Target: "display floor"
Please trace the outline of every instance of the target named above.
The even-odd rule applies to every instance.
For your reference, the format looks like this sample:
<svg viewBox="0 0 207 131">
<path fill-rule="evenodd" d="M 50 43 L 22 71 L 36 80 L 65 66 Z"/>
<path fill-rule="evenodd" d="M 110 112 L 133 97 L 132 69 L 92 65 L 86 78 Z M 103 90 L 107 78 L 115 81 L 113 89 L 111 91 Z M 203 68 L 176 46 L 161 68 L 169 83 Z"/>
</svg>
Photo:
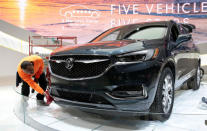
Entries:
<svg viewBox="0 0 207 131">
<path fill-rule="evenodd" d="M 15 92 L 14 91 L 11 86 L 6 86 L 7 82 L 6 79 L 4 82 L 0 77 L 0 131 L 36 131 L 36 130 L 29 126 L 25 124 L 16 117 L 14 113 L 14 107 L 16 106 L 14 102 L 15 101 L 17 97 Z"/>
<path fill-rule="evenodd" d="M 17 103 L 15 107 L 15 112 L 19 118 L 27 124 L 38 130 L 59 130 L 66 131 L 70 130 L 74 131 L 81 130 L 99 130 L 110 131 L 114 130 L 115 131 L 130 130 L 163 131 L 167 130 L 168 131 L 172 130 L 173 131 L 198 131 L 196 130 L 203 131 L 207 131 L 207 125 L 205 125 L 205 120 L 207 120 L 207 105 L 202 104 L 200 101 L 202 96 L 207 96 L 207 84 L 202 83 L 200 89 L 196 91 L 191 90 L 183 89 L 176 91 L 176 93 L 174 105 L 173 112 L 169 120 L 164 122 L 156 121 L 142 120 L 138 117 L 119 117 L 119 114 L 114 114 L 113 116 L 93 114 L 94 113 L 88 113 L 79 109 L 70 107 L 61 107 L 54 103 L 49 106 L 41 106 L 37 104 L 34 95 L 30 98 L 26 104 L 22 101 L 21 95 L 18 94 L 20 99 L 15 99 Z"/>
</svg>

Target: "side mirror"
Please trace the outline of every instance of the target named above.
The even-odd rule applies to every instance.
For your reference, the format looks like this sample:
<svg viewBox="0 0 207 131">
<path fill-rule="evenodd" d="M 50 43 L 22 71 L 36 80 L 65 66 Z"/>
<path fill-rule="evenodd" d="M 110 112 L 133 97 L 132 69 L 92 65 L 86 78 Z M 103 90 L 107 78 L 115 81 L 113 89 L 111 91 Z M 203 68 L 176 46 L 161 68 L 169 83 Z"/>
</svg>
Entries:
<svg viewBox="0 0 207 131">
<path fill-rule="evenodd" d="M 190 34 L 186 34 L 182 35 L 179 35 L 176 41 L 177 46 L 178 45 L 183 42 L 188 41 L 192 38 L 192 35 Z"/>
<path fill-rule="evenodd" d="M 189 31 L 187 32 L 192 33 L 195 28 L 196 30 L 196 26 L 192 24 L 181 24 Z"/>
</svg>

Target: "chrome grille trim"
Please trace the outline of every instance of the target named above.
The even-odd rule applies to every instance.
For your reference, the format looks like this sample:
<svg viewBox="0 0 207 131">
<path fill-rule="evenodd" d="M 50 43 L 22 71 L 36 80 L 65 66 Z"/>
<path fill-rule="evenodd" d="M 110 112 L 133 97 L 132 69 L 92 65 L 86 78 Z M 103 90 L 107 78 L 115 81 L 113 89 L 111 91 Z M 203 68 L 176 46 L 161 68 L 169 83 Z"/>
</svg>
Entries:
<svg viewBox="0 0 207 131">
<path fill-rule="evenodd" d="M 110 59 L 95 59 L 93 60 L 76 60 L 73 62 L 84 63 L 86 64 L 91 63 L 95 63 L 107 61 Z M 57 63 L 61 63 L 66 62 L 66 60 L 49 60 Z"/>
</svg>

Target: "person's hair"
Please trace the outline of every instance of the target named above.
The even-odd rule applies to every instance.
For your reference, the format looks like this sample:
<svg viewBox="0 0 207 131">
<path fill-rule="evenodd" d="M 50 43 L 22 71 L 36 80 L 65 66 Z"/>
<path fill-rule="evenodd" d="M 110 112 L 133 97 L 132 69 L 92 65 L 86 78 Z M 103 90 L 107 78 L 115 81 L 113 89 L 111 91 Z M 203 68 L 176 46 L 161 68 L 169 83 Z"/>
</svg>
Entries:
<svg viewBox="0 0 207 131">
<path fill-rule="evenodd" d="M 31 66 L 33 64 L 29 61 L 25 61 L 21 63 L 21 67 L 22 69 L 26 69 L 28 67 L 26 66 Z"/>
</svg>

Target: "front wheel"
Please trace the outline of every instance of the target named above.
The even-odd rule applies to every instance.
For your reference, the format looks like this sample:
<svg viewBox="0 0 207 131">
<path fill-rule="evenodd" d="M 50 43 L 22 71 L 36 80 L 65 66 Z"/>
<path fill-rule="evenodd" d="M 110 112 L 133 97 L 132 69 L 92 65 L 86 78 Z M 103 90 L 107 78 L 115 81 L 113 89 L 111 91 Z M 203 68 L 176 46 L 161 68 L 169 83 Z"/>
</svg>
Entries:
<svg viewBox="0 0 207 131">
<path fill-rule="evenodd" d="M 156 95 L 153 103 L 151 107 L 152 118 L 155 119 L 163 121 L 168 119 L 170 116 L 172 111 L 174 100 L 174 78 L 171 69 L 167 67 L 163 70 L 161 75 L 160 78 L 157 89 Z"/>
</svg>

